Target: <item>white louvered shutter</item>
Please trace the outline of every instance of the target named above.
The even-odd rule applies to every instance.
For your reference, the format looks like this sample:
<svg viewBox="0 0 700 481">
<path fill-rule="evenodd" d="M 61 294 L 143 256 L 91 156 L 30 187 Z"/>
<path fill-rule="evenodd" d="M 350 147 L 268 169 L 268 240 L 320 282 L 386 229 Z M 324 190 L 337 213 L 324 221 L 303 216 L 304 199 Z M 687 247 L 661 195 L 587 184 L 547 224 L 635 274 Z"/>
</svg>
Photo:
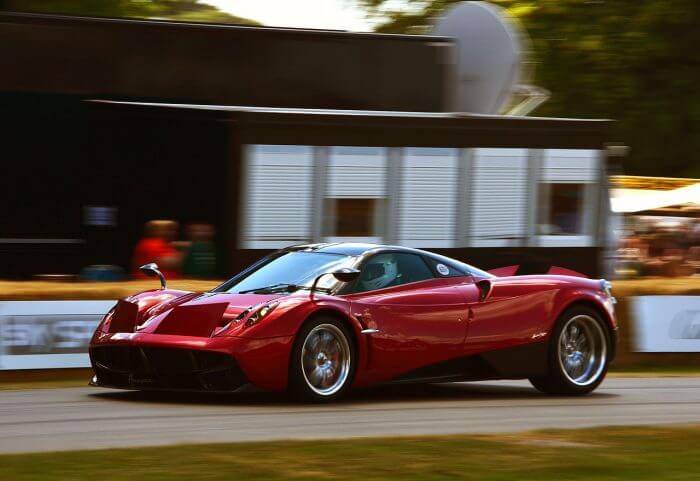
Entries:
<svg viewBox="0 0 700 481">
<path fill-rule="evenodd" d="M 399 242 L 404 245 L 420 247 L 450 247 L 454 245 L 457 196 L 458 168 L 458 150 L 442 148 L 409 148 L 404 150 L 404 157 L 400 190 L 401 194 L 399 209 Z"/>
<path fill-rule="evenodd" d="M 490 239 L 518 238 L 524 237 L 526 232 L 527 170 L 528 149 L 513 149 L 486 148 L 475 149 L 471 201 L 468 207 L 471 211 L 472 219 L 470 233 L 473 238 Z"/>
<path fill-rule="evenodd" d="M 377 147 L 331 147 L 328 169 L 328 183 L 326 197 L 335 198 L 383 198 L 386 194 L 386 149 Z"/>
<path fill-rule="evenodd" d="M 311 146 L 271 145 L 252 145 L 247 147 L 244 187 L 246 197 L 243 201 L 243 248 L 277 248 L 309 240 L 311 231 L 313 150 Z"/>
<path fill-rule="evenodd" d="M 541 181 L 549 183 L 593 183 L 597 181 L 597 171 L 599 163 L 598 157 L 600 152 L 596 150 L 576 149 L 550 149 L 545 151 L 544 159 L 542 167 Z"/>
</svg>

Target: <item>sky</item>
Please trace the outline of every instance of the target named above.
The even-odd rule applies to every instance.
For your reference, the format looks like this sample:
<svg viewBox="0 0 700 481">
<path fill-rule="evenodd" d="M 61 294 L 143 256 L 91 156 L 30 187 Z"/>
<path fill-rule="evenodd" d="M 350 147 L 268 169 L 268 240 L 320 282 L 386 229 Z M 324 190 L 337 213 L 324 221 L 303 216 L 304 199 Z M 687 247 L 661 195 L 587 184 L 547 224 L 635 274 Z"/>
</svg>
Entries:
<svg viewBox="0 0 700 481">
<path fill-rule="evenodd" d="M 363 10 L 358 7 L 354 0 L 202 0 L 202 3 L 208 3 L 234 15 L 255 20 L 267 26 L 337 29 L 355 31 L 372 31 L 372 22 L 365 18 Z"/>
</svg>

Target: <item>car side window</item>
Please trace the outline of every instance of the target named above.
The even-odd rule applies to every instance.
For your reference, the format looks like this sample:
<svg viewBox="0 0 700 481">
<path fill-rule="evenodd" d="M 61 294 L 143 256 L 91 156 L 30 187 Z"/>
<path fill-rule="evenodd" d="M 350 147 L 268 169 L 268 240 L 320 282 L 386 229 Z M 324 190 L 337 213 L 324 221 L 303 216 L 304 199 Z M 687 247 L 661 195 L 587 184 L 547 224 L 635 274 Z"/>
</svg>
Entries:
<svg viewBox="0 0 700 481">
<path fill-rule="evenodd" d="M 364 263 L 359 277 L 353 287 L 353 292 L 365 292 L 435 278 L 433 274 L 422 258 L 418 255 L 406 253 L 381 253 L 373 256 Z"/>
<path fill-rule="evenodd" d="M 458 277 L 467 275 L 469 274 L 463 271 L 464 270 L 459 269 L 451 263 L 430 257 L 426 256 L 425 259 L 428 264 L 436 274 L 439 277 Z"/>
</svg>

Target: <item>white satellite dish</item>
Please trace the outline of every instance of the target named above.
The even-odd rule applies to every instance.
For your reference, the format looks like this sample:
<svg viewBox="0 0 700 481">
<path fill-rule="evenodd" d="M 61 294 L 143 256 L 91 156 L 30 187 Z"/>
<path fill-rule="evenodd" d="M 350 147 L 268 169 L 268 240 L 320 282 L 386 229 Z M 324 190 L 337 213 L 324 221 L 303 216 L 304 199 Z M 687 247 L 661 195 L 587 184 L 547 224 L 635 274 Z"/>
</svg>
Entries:
<svg viewBox="0 0 700 481">
<path fill-rule="evenodd" d="M 457 45 L 455 73 L 452 100 L 449 109 L 453 111 L 486 114 L 498 114 L 513 103 L 514 94 L 524 95 L 530 97 L 510 113 L 514 115 L 525 115 L 549 97 L 547 92 L 532 86 L 525 86 L 531 73 L 526 64 L 528 57 L 529 41 L 526 35 L 503 9 L 487 2 L 477 1 L 469 1 L 460 3 L 446 11 L 445 15 L 437 21 L 432 33 L 439 36 L 454 38 Z"/>
</svg>

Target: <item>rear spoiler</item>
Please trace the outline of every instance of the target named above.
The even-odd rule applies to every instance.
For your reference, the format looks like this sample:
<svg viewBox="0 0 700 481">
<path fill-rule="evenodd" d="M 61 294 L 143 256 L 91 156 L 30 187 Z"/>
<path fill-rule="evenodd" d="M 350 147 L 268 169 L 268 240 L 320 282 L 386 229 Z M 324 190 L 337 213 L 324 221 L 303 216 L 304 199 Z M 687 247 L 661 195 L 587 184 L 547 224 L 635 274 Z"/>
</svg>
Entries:
<svg viewBox="0 0 700 481">
<path fill-rule="evenodd" d="M 486 271 L 497 277 L 507 277 L 512 276 L 525 275 L 519 272 L 521 269 L 521 265 L 512 265 Z M 563 275 L 576 277 L 589 278 L 585 274 L 565 268 L 557 266 L 552 266 L 544 273 L 550 275 Z"/>
</svg>

